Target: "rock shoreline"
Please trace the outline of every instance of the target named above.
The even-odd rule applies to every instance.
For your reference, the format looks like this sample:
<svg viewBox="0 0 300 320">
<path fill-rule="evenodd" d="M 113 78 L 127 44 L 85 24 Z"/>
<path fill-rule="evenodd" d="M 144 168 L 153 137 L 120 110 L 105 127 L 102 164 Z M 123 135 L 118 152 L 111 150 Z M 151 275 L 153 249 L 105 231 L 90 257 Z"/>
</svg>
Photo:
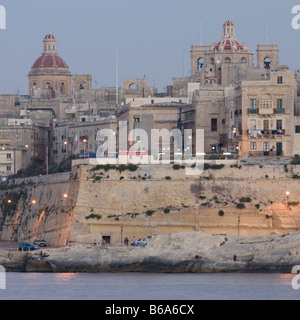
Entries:
<svg viewBox="0 0 300 320">
<path fill-rule="evenodd" d="M 300 265 L 300 232 L 296 232 L 266 237 L 247 238 L 221 235 L 210 235 L 197 232 L 182 232 L 184 233 L 164 234 L 154 236 L 146 248 L 134 247 L 101 247 L 89 245 L 84 245 L 55 249 L 43 250 L 50 256 L 42 259 L 39 252 L 14 252 L 0 251 L 0 263 L 7 272 L 43 272 L 64 273 L 137 272 L 160 273 L 192 273 L 237 272 L 252 273 L 256 272 L 265 273 L 291 273 L 293 266 Z"/>
</svg>

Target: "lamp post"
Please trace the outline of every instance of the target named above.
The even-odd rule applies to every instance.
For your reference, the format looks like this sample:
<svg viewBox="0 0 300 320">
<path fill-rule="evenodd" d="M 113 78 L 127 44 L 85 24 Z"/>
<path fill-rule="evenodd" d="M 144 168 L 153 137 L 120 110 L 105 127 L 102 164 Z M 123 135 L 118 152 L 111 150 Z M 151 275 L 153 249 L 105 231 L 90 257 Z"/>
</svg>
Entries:
<svg viewBox="0 0 300 320">
<path fill-rule="evenodd" d="M 123 248 L 123 225 L 121 225 L 121 245 Z"/>
<path fill-rule="evenodd" d="M 214 160 L 214 155 L 215 147 L 213 145 L 212 150 L 212 160 Z"/>
<path fill-rule="evenodd" d="M 238 236 L 240 236 L 240 217 L 238 217 Z"/>
<path fill-rule="evenodd" d="M 290 193 L 288 190 L 286 193 L 286 204 L 288 208 L 289 201 L 289 197 Z"/>
<path fill-rule="evenodd" d="M 83 158 L 85 159 L 85 144 L 87 143 L 87 139 L 84 139 L 83 142 L 83 148 L 84 154 Z"/>
</svg>

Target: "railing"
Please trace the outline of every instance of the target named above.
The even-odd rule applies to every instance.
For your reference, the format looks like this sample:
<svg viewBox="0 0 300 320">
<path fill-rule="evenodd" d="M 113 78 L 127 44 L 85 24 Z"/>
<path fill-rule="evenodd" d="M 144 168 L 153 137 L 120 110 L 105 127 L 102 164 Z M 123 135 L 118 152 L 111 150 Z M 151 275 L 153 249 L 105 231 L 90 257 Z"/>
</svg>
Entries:
<svg viewBox="0 0 300 320">
<path fill-rule="evenodd" d="M 274 109 L 275 114 L 285 114 L 285 109 L 283 108 L 278 108 Z"/>
<path fill-rule="evenodd" d="M 270 138 L 278 136 L 282 136 L 286 134 L 286 130 L 260 130 L 262 131 L 256 130 L 248 130 L 248 136 L 254 138 Z"/>
<path fill-rule="evenodd" d="M 282 156 L 282 152 L 272 151 L 250 151 L 249 153 L 249 157 L 275 157 Z"/>
<path fill-rule="evenodd" d="M 247 111 L 248 115 L 252 115 L 250 114 L 257 115 L 264 115 L 281 114 L 285 114 L 285 110 L 284 108 L 280 108 L 270 109 L 272 108 L 265 109 L 262 108 L 258 109 L 247 109 Z"/>
<path fill-rule="evenodd" d="M 248 115 L 251 114 L 258 114 L 258 109 L 248 109 Z"/>
</svg>

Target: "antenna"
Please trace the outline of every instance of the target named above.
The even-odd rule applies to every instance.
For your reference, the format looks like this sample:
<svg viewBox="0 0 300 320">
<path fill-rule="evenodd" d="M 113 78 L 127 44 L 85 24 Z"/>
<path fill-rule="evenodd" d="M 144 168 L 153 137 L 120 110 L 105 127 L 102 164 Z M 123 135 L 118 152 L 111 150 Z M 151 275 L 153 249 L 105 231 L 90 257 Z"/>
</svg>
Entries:
<svg viewBox="0 0 300 320">
<path fill-rule="evenodd" d="M 119 103 L 119 56 L 118 56 L 119 54 L 117 49 L 116 54 L 116 105 L 120 104 Z"/>
<path fill-rule="evenodd" d="M 203 19 L 201 15 L 200 20 L 200 44 L 202 47 L 203 43 Z"/>
<path fill-rule="evenodd" d="M 184 62 L 185 56 L 185 50 L 183 50 L 183 79 L 185 75 L 185 62 L 184 64 L 185 60 Z"/>
<path fill-rule="evenodd" d="M 269 19 L 267 14 L 266 19 L 266 40 L 268 46 L 269 44 Z"/>
</svg>

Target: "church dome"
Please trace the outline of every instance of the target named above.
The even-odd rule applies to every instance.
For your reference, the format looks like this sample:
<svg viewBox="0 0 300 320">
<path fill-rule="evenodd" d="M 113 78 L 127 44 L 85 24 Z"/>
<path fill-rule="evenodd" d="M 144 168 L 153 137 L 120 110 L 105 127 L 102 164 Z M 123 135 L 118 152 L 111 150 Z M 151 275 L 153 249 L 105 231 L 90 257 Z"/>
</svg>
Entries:
<svg viewBox="0 0 300 320">
<path fill-rule="evenodd" d="M 57 42 L 55 37 L 50 31 L 44 38 L 43 42 L 44 46 L 44 49 L 41 56 L 36 60 L 32 67 L 32 69 L 43 69 L 47 68 L 62 69 L 68 69 L 68 65 L 66 63 L 58 54 L 56 47 Z"/>
<path fill-rule="evenodd" d="M 244 50 L 244 49 L 243 45 L 236 40 L 228 39 L 226 40 L 222 40 L 215 46 L 215 50 L 229 51 L 233 51 L 235 50 L 240 51 Z"/>
<path fill-rule="evenodd" d="M 227 20 L 223 25 L 223 34 L 221 39 L 214 48 L 215 51 L 241 51 L 245 50 L 245 48 L 237 39 L 235 32 L 235 25 L 231 20 Z"/>
<path fill-rule="evenodd" d="M 223 26 L 228 26 L 228 27 L 232 26 L 236 26 L 235 25 L 231 20 L 227 20 L 224 24 Z"/>
<path fill-rule="evenodd" d="M 64 60 L 56 54 L 42 54 L 42 56 L 38 58 L 35 62 L 32 67 L 32 69 L 49 68 L 64 68 L 68 69 L 68 66 Z"/>
<path fill-rule="evenodd" d="M 43 38 L 43 50 L 41 55 L 33 64 L 29 73 L 29 95 L 34 97 L 46 99 L 52 99 L 61 96 L 70 96 L 72 92 L 72 76 L 67 64 L 59 55 L 57 51 L 57 42 L 55 36 L 50 32 Z"/>
</svg>

